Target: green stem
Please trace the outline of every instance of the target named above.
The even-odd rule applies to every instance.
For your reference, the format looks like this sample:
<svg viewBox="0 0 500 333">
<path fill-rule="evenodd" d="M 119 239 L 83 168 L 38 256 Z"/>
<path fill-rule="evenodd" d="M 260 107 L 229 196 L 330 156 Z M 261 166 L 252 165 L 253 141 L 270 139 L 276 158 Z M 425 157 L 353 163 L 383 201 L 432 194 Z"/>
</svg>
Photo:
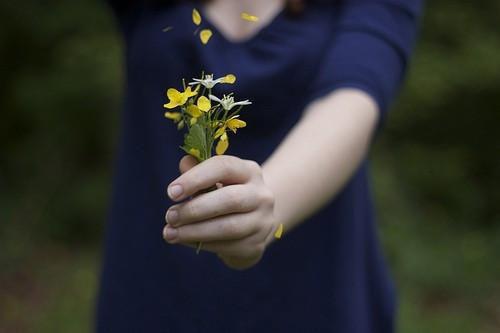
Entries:
<svg viewBox="0 0 500 333">
<path fill-rule="evenodd" d="M 230 118 L 240 113 L 240 112 L 243 107 L 243 105 L 240 105 L 237 109 L 237 110 L 233 112 L 229 115 L 229 119 Z"/>
</svg>

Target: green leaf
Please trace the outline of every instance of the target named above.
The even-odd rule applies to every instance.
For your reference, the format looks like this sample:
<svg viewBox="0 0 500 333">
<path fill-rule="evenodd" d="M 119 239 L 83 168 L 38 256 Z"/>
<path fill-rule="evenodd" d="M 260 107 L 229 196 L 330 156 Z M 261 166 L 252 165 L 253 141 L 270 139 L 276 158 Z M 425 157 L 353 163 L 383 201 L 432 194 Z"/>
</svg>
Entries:
<svg viewBox="0 0 500 333">
<path fill-rule="evenodd" d="M 193 148 L 199 150 L 201 155 L 201 159 L 204 160 L 207 158 L 207 145 L 205 129 L 199 124 L 194 124 L 190 129 L 188 133 L 186 133 L 184 140 L 184 144 L 181 148 L 189 154 L 189 150 Z"/>
</svg>

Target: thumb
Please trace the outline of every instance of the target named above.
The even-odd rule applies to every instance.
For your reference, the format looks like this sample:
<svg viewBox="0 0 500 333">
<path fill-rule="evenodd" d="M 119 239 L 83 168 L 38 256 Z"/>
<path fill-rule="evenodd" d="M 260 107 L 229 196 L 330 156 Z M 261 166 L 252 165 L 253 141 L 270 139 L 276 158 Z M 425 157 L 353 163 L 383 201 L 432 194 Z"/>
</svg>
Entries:
<svg viewBox="0 0 500 333">
<path fill-rule="evenodd" d="M 179 165 L 179 170 L 181 173 L 182 174 L 186 172 L 198 164 L 198 161 L 193 156 L 189 155 L 186 155 L 180 160 Z"/>
</svg>

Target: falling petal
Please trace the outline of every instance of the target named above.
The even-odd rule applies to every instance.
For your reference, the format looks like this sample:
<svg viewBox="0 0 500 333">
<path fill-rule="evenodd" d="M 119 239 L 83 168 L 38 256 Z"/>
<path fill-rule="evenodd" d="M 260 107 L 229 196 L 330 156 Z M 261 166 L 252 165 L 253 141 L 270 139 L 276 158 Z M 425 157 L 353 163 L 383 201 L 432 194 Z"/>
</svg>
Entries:
<svg viewBox="0 0 500 333">
<path fill-rule="evenodd" d="M 201 23 L 201 16 L 198 10 L 197 9 L 193 9 L 192 14 L 192 20 L 195 25 L 199 26 Z"/>
<path fill-rule="evenodd" d="M 174 28 L 172 26 L 168 26 L 163 29 L 162 30 L 163 32 L 167 32 L 172 30 Z"/>
<path fill-rule="evenodd" d="M 275 233 L 274 232 L 274 237 L 278 239 L 280 239 L 282 235 L 283 231 L 283 224 L 281 223 L 278 227 Z"/>
<path fill-rule="evenodd" d="M 210 100 L 206 97 L 205 96 L 201 96 L 198 100 L 197 103 L 197 107 L 198 105 L 199 110 L 206 112 L 210 110 L 211 106 Z"/>
<path fill-rule="evenodd" d="M 226 75 L 223 79 L 223 82 L 229 84 L 234 84 L 236 80 L 236 76 L 232 74 L 230 74 Z"/>
<path fill-rule="evenodd" d="M 241 14 L 241 18 L 244 20 L 251 22 L 256 22 L 260 19 L 257 16 L 249 14 L 250 13 L 242 12 Z"/>
<path fill-rule="evenodd" d="M 207 44 L 209 40 L 212 36 L 212 31 L 208 29 L 203 29 L 200 33 L 200 39 L 203 44 Z"/>
</svg>

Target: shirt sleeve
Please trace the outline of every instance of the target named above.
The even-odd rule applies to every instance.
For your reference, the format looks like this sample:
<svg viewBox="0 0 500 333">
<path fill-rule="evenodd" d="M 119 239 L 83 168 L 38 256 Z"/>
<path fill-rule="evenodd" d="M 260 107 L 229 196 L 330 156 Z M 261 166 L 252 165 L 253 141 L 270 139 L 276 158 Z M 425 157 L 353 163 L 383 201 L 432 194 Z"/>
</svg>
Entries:
<svg viewBox="0 0 500 333">
<path fill-rule="evenodd" d="M 358 88 L 369 94 L 376 102 L 380 111 L 379 124 L 385 119 L 387 111 L 404 77 L 411 52 L 416 38 L 422 5 L 422 0 L 345 0 L 340 5 L 340 9 L 332 39 L 326 47 L 315 78 L 311 87 L 311 100 L 322 96 L 338 88 Z"/>
</svg>

